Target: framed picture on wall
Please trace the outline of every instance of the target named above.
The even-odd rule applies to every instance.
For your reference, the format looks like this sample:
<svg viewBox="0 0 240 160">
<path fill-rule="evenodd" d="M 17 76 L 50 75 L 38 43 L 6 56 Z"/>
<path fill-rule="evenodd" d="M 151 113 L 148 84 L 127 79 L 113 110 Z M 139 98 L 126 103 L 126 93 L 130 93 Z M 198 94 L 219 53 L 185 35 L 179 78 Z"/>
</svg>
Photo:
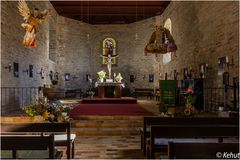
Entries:
<svg viewBox="0 0 240 160">
<path fill-rule="evenodd" d="M 70 79 L 70 73 L 65 73 L 65 81 L 69 81 Z"/>
<path fill-rule="evenodd" d="M 189 78 L 188 77 L 188 68 L 184 68 L 183 72 L 184 78 L 185 79 Z"/>
<path fill-rule="evenodd" d="M 29 67 L 29 77 L 32 78 L 33 76 L 33 65 L 30 64 Z"/>
<path fill-rule="evenodd" d="M 130 75 L 130 83 L 133 83 L 136 78 L 134 75 Z"/>
<path fill-rule="evenodd" d="M 53 79 L 53 71 L 51 70 L 49 74 L 49 77 L 52 82 Z"/>
<path fill-rule="evenodd" d="M 153 74 L 149 74 L 149 82 L 154 82 L 154 75 Z"/>
<path fill-rule="evenodd" d="M 199 74 L 200 78 L 203 78 L 201 79 L 205 78 L 206 70 L 206 65 L 207 64 L 203 63 L 199 65 Z"/>
<path fill-rule="evenodd" d="M 13 71 L 14 77 L 19 77 L 19 64 L 15 62 L 13 64 Z"/>
<path fill-rule="evenodd" d="M 177 80 L 177 74 L 178 76 L 177 70 L 174 70 L 174 74 L 173 79 L 176 80 Z"/>
</svg>

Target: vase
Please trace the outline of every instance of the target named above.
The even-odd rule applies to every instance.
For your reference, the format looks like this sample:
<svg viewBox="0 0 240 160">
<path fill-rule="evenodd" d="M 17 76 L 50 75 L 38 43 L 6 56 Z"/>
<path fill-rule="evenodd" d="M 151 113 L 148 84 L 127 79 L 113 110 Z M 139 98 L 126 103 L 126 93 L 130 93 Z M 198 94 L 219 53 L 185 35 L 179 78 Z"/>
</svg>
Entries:
<svg viewBox="0 0 240 160">
<path fill-rule="evenodd" d="M 104 80 L 103 78 L 98 80 L 101 82 L 102 84 Z"/>
</svg>

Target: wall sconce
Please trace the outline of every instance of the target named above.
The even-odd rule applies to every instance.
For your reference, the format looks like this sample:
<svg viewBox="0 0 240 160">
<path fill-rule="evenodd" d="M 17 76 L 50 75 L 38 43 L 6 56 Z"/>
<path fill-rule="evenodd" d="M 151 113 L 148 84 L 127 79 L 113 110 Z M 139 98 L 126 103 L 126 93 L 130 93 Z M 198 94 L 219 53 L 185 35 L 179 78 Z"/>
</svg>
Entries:
<svg viewBox="0 0 240 160">
<path fill-rule="evenodd" d="M 49 76 L 49 77 L 52 82 L 53 78 L 53 71 L 50 71 Z"/>
<path fill-rule="evenodd" d="M 12 66 L 10 62 L 7 67 L 6 65 L 4 68 L 9 70 L 10 73 L 12 68 Z"/>
<path fill-rule="evenodd" d="M 28 74 L 29 70 L 27 69 L 22 71 L 25 72 Z"/>
</svg>

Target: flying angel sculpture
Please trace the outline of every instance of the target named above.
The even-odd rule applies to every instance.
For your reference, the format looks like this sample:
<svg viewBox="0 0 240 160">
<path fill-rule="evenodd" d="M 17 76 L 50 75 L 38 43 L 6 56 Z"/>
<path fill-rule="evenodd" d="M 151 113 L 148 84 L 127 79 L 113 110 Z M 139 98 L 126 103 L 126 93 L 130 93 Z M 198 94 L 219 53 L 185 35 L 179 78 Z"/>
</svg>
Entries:
<svg viewBox="0 0 240 160">
<path fill-rule="evenodd" d="M 42 21 L 46 19 L 50 14 L 50 12 L 51 10 L 44 9 L 46 10 L 41 11 L 40 12 L 38 8 L 35 8 L 32 12 L 27 5 L 26 1 L 24 0 L 19 0 L 18 4 L 18 8 L 20 13 L 23 17 L 25 22 L 20 25 L 26 30 L 26 32 L 23 41 L 23 45 L 28 48 L 35 48 L 36 46 L 36 26 L 42 23 Z"/>
</svg>

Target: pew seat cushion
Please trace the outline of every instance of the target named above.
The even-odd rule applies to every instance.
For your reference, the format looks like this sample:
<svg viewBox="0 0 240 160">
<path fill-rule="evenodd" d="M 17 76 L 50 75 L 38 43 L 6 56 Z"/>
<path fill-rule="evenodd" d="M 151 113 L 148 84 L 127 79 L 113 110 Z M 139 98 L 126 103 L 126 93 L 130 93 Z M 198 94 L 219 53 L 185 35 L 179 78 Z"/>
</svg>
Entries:
<svg viewBox="0 0 240 160">
<path fill-rule="evenodd" d="M 54 135 L 54 139 L 55 143 L 57 141 L 67 141 L 67 134 L 61 134 L 59 135 Z M 75 140 L 76 136 L 76 134 L 71 134 L 70 136 L 70 140 L 73 141 Z"/>
<path fill-rule="evenodd" d="M 182 139 L 170 138 L 171 139 L 165 138 L 157 138 L 154 140 L 154 144 L 158 146 L 159 144 L 159 146 L 162 145 L 168 145 L 168 142 L 172 141 L 173 142 L 177 142 L 192 143 L 217 143 L 218 141 L 218 139 L 216 138 L 186 138 Z"/>
</svg>

